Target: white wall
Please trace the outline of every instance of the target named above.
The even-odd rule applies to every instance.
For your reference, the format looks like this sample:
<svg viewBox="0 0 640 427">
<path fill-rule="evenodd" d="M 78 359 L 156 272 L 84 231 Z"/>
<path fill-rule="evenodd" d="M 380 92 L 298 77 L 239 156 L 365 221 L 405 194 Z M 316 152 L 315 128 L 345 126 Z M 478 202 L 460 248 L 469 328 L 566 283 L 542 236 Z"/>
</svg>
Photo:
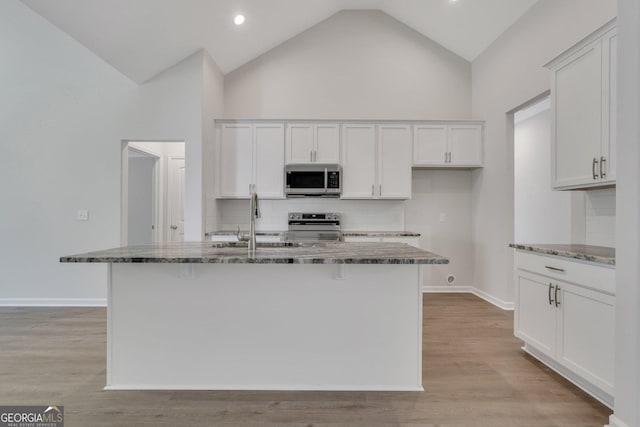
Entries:
<svg viewBox="0 0 640 427">
<path fill-rule="evenodd" d="M 0 163 L 4 176 L 0 190 L 5 199 L 1 213 L 0 270 L 4 273 L 0 285 L 0 304 L 104 304 L 106 295 L 106 266 L 99 264 L 62 264 L 58 262 L 60 256 L 120 246 L 120 217 L 122 140 L 184 140 L 187 144 L 187 238 L 200 240 L 204 232 L 204 220 L 202 151 L 208 142 L 203 140 L 205 54 L 198 52 L 140 87 L 136 85 L 74 40 L 19 2 L 0 2 L 0 142 L 3 154 Z M 215 89 L 208 92 L 208 104 L 222 104 L 222 90 L 219 82 Z M 89 221 L 76 221 L 77 209 L 89 209 Z"/>
<path fill-rule="evenodd" d="M 208 53 L 204 52 L 203 61 L 203 93 L 202 122 L 203 144 L 202 158 L 203 176 L 203 202 L 206 209 L 205 220 L 205 232 L 212 231 L 218 229 L 219 208 L 215 198 L 216 184 L 215 180 L 218 175 L 215 171 L 216 160 L 215 143 L 215 127 L 214 118 L 223 116 L 224 110 L 224 75 L 220 69 Z"/>
<path fill-rule="evenodd" d="M 59 264 L 60 256 L 119 245 L 120 191 L 120 141 L 126 119 L 131 113 L 137 90 L 134 84 L 76 42 L 19 2 L 0 2 L 0 133 L 2 178 L 0 188 L 3 199 L 0 215 L 0 272 L 0 304 L 38 303 L 45 299 L 66 299 L 81 304 L 101 303 L 106 296 L 106 266 L 99 264 Z M 89 209 L 89 221 L 76 221 L 76 209 Z"/>
<path fill-rule="evenodd" d="M 470 64 L 466 61 L 380 11 L 342 11 L 225 76 L 225 114 L 226 118 L 372 119 L 470 119 L 471 87 Z M 345 213 L 345 229 L 405 229 L 422 233 L 421 245 L 426 248 L 451 257 L 451 264 L 447 269 L 435 268 L 433 275 L 426 275 L 427 284 L 442 285 L 446 273 L 453 272 L 458 278 L 457 284 L 471 284 L 473 267 L 470 233 L 470 204 L 471 184 L 469 171 L 413 171 L 414 200 L 404 202 L 366 202 L 334 201 L 322 206 Z M 296 210 L 300 205 L 298 201 L 274 201 L 263 205 L 275 207 L 266 210 L 264 223 L 277 223 L 286 226 L 286 212 Z M 231 215 L 237 211 L 241 221 L 243 211 L 234 201 L 222 201 L 222 226 L 227 228 L 237 221 Z M 440 212 L 446 212 L 450 219 L 445 223 L 439 223 Z M 268 218 L 271 212 L 277 215 L 276 219 Z M 389 211 L 390 218 L 386 218 L 385 210 Z"/>
<path fill-rule="evenodd" d="M 412 179 L 412 199 L 406 202 L 405 225 L 407 229 L 421 233 L 420 243 L 421 247 L 450 258 L 450 265 L 431 265 L 423 268 L 423 281 L 428 290 L 428 286 L 459 286 L 468 287 L 473 285 L 473 256 L 470 238 L 471 234 L 471 172 L 466 170 L 438 170 L 414 169 Z M 450 273 L 456 277 L 455 283 L 449 284 L 446 280 Z M 441 214 L 445 215 L 442 222 Z"/>
<path fill-rule="evenodd" d="M 638 119 L 640 114 L 640 4 L 637 0 L 619 0 L 618 35 L 618 55 L 617 80 L 618 86 L 617 109 L 617 153 L 623 153 L 617 157 L 617 191 L 616 272 L 616 321 L 615 354 L 615 411 L 609 422 L 612 427 L 631 427 L 640 425 L 640 262 L 640 170 L 640 123 Z"/>
<path fill-rule="evenodd" d="M 577 191 L 553 191 L 551 187 L 551 122 L 550 99 L 547 98 L 515 114 L 514 141 L 514 242 L 523 243 L 585 243 L 585 193 Z"/>
<path fill-rule="evenodd" d="M 185 152 L 186 188 L 185 195 L 185 240 L 200 240 L 204 232 L 203 175 L 202 153 L 203 149 L 202 113 L 203 67 L 203 51 L 199 51 L 161 73 L 139 87 L 135 112 L 128 130 L 122 139 L 144 141 L 185 141 Z"/>
<path fill-rule="evenodd" d="M 610 188 L 608 189 L 591 190 L 586 192 L 586 243 L 592 245 L 600 246 L 615 247 L 616 217 L 616 188 Z"/>
<path fill-rule="evenodd" d="M 470 64 L 466 61 L 380 11 L 342 11 L 225 76 L 225 117 L 230 118 L 398 119 L 459 119 L 470 118 Z"/>
<path fill-rule="evenodd" d="M 616 0 L 540 0 L 528 12 L 500 37 L 472 63 L 472 107 L 473 119 L 486 119 L 485 136 L 485 168 L 473 172 L 473 199 L 472 203 L 473 235 L 476 286 L 481 290 L 503 301 L 509 302 L 513 300 L 513 251 L 507 247 L 514 239 L 513 158 L 513 142 L 508 135 L 513 133 L 509 126 L 507 113 L 520 105 L 549 90 L 549 71 L 543 68 L 544 64 L 605 23 L 616 16 Z"/>
<path fill-rule="evenodd" d="M 400 231 L 405 230 L 405 205 L 404 201 L 388 200 L 343 200 L 328 198 L 305 198 L 301 199 L 277 200 L 260 200 L 259 205 L 262 217 L 256 220 L 256 230 L 261 231 L 282 231 L 287 229 L 288 225 L 288 212 L 340 212 L 342 216 L 342 229 L 350 231 L 362 230 L 377 231 Z M 236 230 L 239 225 L 244 231 L 249 229 L 249 200 L 223 200 L 218 202 L 221 206 L 221 230 Z"/>
</svg>

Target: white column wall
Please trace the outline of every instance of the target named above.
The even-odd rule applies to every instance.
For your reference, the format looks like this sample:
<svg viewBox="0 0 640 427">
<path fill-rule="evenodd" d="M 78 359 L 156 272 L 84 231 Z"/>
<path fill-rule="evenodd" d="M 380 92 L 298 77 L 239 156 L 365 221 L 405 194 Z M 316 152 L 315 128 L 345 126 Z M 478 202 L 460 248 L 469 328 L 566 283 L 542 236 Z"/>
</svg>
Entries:
<svg viewBox="0 0 640 427">
<path fill-rule="evenodd" d="M 472 220 L 476 288 L 502 301 L 513 301 L 513 250 L 508 247 L 514 236 L 513 128 L 506 113 L 549 90 L 550 82 L 549 72 L 542 66 L 547 62 L 616 16 L 616 0 L 540 0 L 520 19 L 500 37 L 472 63 L 472 114 L 474 119 L 486 120 L 485 135 L 485 168 L 473 171 Z"/>
<path fill-rule="evenodd" d="M 640 425 L 640 265 L 638 261 L 640 256 L 640 124 L 638 120 L 640 114 L 640 3 L 636 0 L 619 0 L 618 35 L 618 87 L 617 110 L 618 117 L 617 130 L 617 153 L 623 153 L 617 157 L 617 174 L 616 220 L 617 236 L 616 243 L 616 288 L 615 401 L 614 414 L 610 420 L 611 427 L 631 427 Z"/>
</svg>

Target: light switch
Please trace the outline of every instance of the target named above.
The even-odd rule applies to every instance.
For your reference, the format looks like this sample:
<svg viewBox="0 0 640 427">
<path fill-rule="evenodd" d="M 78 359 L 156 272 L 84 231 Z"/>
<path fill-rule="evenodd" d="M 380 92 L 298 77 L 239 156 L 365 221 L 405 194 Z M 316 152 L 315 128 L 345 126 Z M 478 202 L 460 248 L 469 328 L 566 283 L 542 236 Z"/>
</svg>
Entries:
<svg viewBox="0 0 640 427">
<path fill-rule="evenodd" d="M 89 211 L 87 210 L 78 210 L 77 213 L 77 220 L 82 221 L 88 221 L 89 219 Z"/>
</svg>

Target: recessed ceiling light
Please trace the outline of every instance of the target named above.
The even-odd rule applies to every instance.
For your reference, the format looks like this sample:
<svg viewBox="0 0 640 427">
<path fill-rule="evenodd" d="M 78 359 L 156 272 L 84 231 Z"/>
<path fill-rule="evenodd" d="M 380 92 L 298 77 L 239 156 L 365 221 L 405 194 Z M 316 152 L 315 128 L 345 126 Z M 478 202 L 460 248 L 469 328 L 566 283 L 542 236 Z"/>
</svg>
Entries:
<svg viewBox="0 0 640 427">
<path fill-rule="evenodd" d="M 245 22 L 245 18 L 244 15 L 240 14 L 239 14 L 234 17 L 234 22 L 236 25 L 240 25 L 244 23 Z"/>
</svg>

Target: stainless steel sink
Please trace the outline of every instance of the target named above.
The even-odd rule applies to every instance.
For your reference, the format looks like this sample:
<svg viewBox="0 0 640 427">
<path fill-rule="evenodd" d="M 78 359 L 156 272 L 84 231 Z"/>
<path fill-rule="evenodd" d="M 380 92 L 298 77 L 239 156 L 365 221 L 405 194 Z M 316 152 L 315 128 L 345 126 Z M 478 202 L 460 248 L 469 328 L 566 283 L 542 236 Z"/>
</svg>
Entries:
<svg viewBox="0 0 640 427">
<path fill-rule="evenodd" d="M 286 242 L 257 242 L 256 247 L 259 248 L 279 248 L 296 247 L 300 247 L 304 245 L 303 243 L 299 242 L 294 242 L 288 241 Z M 225 242 L 213 243 L 212 246 L 214 248 L 248 248 L 248 242 L 242 241 L 236 242 Z"/>
</svg>

